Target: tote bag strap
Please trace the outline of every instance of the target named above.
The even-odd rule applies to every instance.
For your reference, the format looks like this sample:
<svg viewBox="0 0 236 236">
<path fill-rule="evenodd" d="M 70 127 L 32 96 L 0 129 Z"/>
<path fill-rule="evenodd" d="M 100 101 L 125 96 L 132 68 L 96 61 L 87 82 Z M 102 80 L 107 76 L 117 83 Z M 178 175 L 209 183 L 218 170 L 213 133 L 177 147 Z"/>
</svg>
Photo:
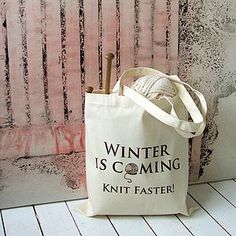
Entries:
<svg viewBox="0 0 236 236">
<path fill-rule="evenodd" d="M 177 128 L 174 129 L 181 135 L 186 138 L 191 138 L 201 135 L 204 130 L 205 126 L 205 124 L 204 124 L 200 127 L 199 127 L 198 131 L 195 133 L 188 132 L 181 130 Z M 174 105 L 170 99 L 166 97 L 166 99 L 169 103 L 171 106 L 171 110 L 170 114 L 176 117 L 177 119 L 178 117 L 175 111 Z"/>
<path fill-rule="evenodd" d="M 207 110 L 206 102 L 204 97 L 201 93 L 182 81 L 176 76 L 168 76 L 156 70 L 150 68 L 142 67 L 138 67 L 140 68 L 135 68 L 125 71 L 117 82 L 112 92 L 117 92 L 121 95 L 125 96 L 141 107 L 154 117 L 167 125 L 174 127 L 181 135 L 188 138 L 200 135 L 203 131 L 206 123 L 205 118 Z M 193 120 L 193 122 L 178 119 L 173 107 L 172 108 L 171 114 L 164 111 L 149 100 L 137 92 L 130 88 L 121 84 L 124 80 L 130 77 L 135 76 L 144 76 L 147 75 L 155 75 L 167 78 L 175 83 L 179 96 Z M 197 96 L 200 101 L 202 114 L 199 110 L 191 97 L 184 86 L 184 85 L 188 86 Z"/>
</svg>

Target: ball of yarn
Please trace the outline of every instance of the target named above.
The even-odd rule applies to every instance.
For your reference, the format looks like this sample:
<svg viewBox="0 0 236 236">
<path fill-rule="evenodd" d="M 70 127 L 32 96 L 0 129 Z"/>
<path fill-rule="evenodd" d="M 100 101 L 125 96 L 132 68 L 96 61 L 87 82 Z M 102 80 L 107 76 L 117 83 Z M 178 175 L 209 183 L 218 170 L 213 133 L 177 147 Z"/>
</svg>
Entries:
<svg viewBox="0 0 236 236">
<path fill-rule="evenodd" d="M 177 93 L 177 91 L 175 86 L 169 79 L 165 77 L 161 77 L 153 75 L 149 75 L 147 76 L 141 77 L 134 82 L 131 87 L 133 89 L 149 99 L 158 98 L 163 97 L 161 96 L 174 97 Z"/>
<path fill-rule="evenodd" d="M 132 175 L 136 175 L 138 171 L 138 166 L 134 163 L 128 163 L 125 168 L 125 172 L 128 174 Z"/>
</svg>

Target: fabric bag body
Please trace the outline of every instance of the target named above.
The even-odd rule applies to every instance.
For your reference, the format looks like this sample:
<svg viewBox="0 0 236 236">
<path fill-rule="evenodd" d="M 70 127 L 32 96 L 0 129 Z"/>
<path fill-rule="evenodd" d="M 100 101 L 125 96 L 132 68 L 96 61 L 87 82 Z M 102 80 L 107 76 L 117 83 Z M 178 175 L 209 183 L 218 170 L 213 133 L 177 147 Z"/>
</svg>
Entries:
<svg viewBox="0 0 236 236">
<path fill-rule="evenodd" d="M 94 92 L 96 93 L 86 93 L 85 104 L 86 150 L 86 173 L 87 181 L 88 199 L 79 206 L 80 211 L 88 216 L 101 215 L 150 215 L 173 214 L 180 213 L 188 216 L 186 203 L 186 199 L 188 184 L 188 139 L 184 137 L 172 127 L 162 122 L 126 96 L 120 95 L 116 92 L 107 95 Z M 168 102 L 165 98 L 150 102 L 155 106 L 168 113 L 171 113 L 171 109 L 170 102 L 175 109 L 175 116 L 182 120 L 188 120 L 188 115 L 185 107 L 179 96 L 175 96 Z"/>
<path fill-rule="evenodd" d="M 149 215 L 178 213 L 187 214 L 186 204 L 185 201 L 187 192 L 188 164 L 188 140 L 180 135 L 171 127 L 164 124 L 150 115 L 145 111 L 126 97 L 116 95 L 86 94 L 86 109 L 85 113 L 86 125 L 86 161 L 87 183 L 88 194 L 90 209 L 89 215 L 103 215 L 107 214 L 124 215 Z M 133 170 L 133 176 L 131 172 L 126 172 L 129 167 Z"/>
</svg>

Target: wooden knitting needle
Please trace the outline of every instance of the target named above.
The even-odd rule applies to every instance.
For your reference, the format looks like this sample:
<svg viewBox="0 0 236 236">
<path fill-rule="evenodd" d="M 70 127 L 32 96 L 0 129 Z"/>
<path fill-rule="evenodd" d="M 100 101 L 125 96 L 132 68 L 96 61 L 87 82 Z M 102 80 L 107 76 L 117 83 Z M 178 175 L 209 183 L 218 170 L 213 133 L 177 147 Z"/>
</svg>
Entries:
<svg viewBox="0 0 236 236">
<path fill-rule="evenodd" d="M 108 55 L 107 53 L 105 57 L 107 60 L 106 74 L 105 83 L 105 94 L 110 94 L 110 87 L 111 75 L 112 61 L 114 57 L 114 54 L 110 53 L 108 53 Z"/>
<path fill-rule="evenodd" d="M 85 93 L 92 93 L 93 91 L 93 87 L 89 86 L 87 86 L 85 91 L 87 92 Z"/>
</svg>

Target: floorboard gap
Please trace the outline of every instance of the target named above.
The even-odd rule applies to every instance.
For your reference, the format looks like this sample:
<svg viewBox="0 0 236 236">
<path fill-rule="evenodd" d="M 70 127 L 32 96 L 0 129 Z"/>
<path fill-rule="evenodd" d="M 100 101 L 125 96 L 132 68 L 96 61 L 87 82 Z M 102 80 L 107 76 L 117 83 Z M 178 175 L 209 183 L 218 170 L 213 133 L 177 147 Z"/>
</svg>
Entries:
<svg viewBox="0 0 236 236">
<path fill-rule="evenodd" d="M 117 235 L 119 236 L 119 234 L 117 230 L 109 217 L 110 216 L 106 216 L 108 220 L 112 226 Z"/>
<path fill-rule="evenodd" d="M 6 231 L 3 218 L 2 211 L 0 211 L 0 220 L 2 221 L 3 231 L 5 236 L 6 236 Z"/>
<path fill-rule="evenodd" d="M 76 227 L 80 235 L 82 236 L 82 234 L 79 228 L 79 227 L 76 222 L 70 209 L 66 201 L 65 204 L 69 212 Z"/>
<path fill-rule="evenodd" d="M 144 216 L 142 216 L 143 219 L 148 226 L 154 234 L 154 235 L 158 236 L 157 235 L 153 229 Z"/>
<path fill-rule="evenodd" d="M 194 235 L 190 230 L 178 216 L 178 215 L 175 214 L 176 217 L 180 222 L 187 230 L 190 234 L 194 236 Z"/>
<path fill-rule="evenodd" d="M 43 230 L 42 229 L 41 224 L 36 211 L 35 206 L 32 206 L 33 208 L 34 213 L 39 226 L 40 231 L 42 235 L 43 236 L 44 236 Z"/>
</svg>

